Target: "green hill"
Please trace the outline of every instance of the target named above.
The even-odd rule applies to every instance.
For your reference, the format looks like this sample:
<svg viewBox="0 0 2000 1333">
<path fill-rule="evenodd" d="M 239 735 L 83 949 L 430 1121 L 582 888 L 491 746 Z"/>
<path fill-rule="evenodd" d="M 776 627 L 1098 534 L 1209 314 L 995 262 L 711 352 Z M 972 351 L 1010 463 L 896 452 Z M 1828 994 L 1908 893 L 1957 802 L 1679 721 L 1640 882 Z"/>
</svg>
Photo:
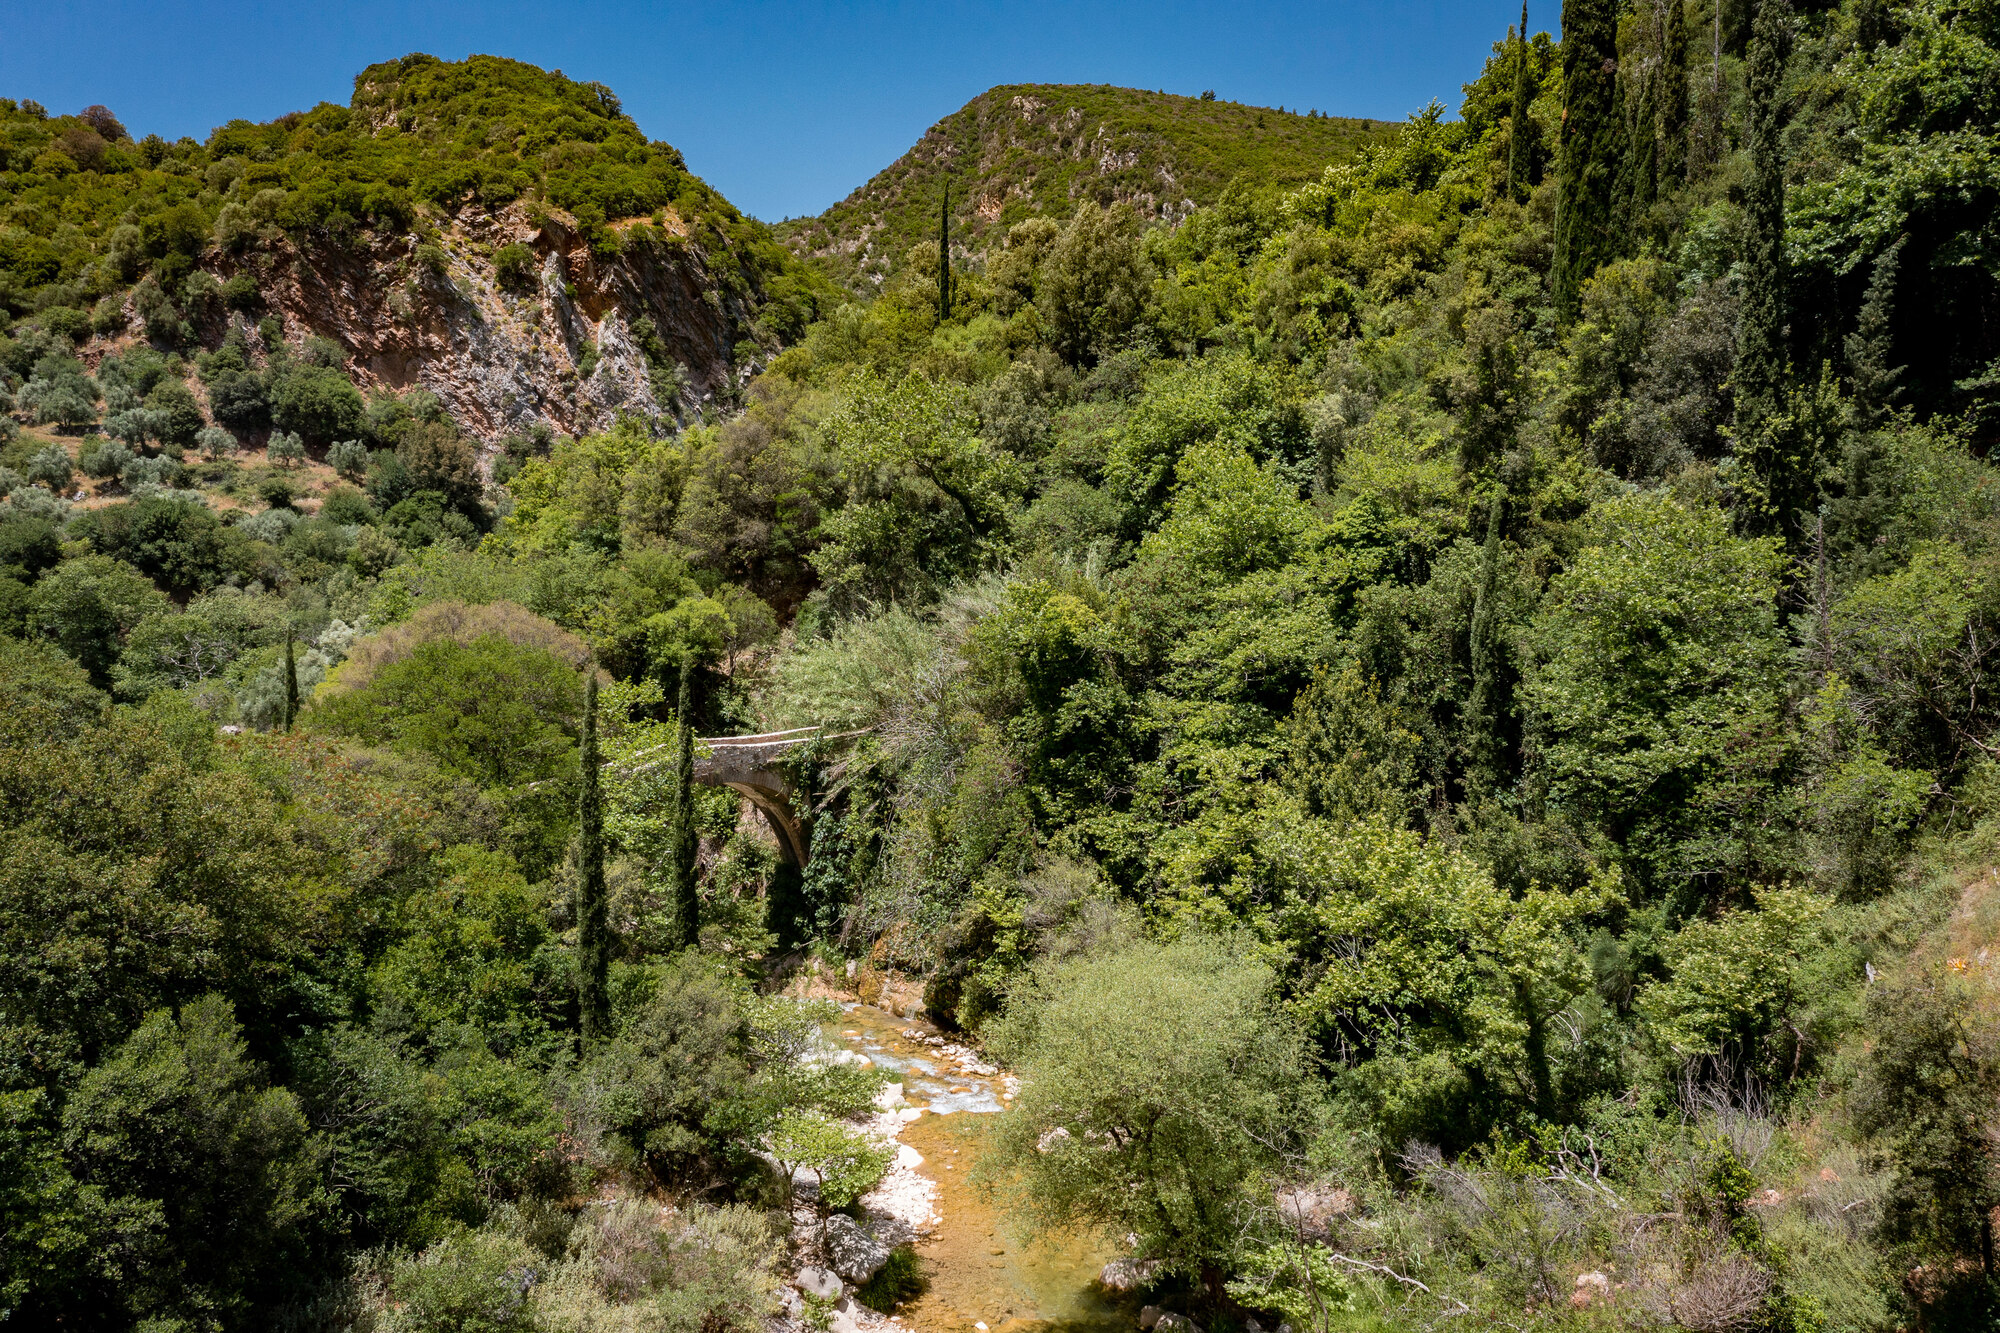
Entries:
<svg viewBox="0 0 2000 1333">
<path fill-rule="evenodd" d="M 851 287 L 879 282 L 912 245 L 933 234 L 943 185 L 950 183 L 955 234 L 971 249 L 1031 214 L 1065 217 L 1081 200 L 1129 203 L 1147 217 L 1174 220 L 1216 199 L 1232 180 L 1260 185 L 1299 185 L 1394 129 L 1388 123 L 1289 112 L 1224 101 L 1100 85 L 1017 84 L 995 87 L 935 125 L 902 157 L 819 217 L 781 222 L 774 231 L 800 253 L 816 257 Z"/>
<path fill-rule="evenodd" d="M 59 310 L 94 311 L 100 334 L 116 327 L 116 296 L 150 275 L 166 300 L 147 294 L 155 333 L 181 322 L 198 328 L 207 285 L 191 273 L 222 270 L 279 244 L 352 246 L 413 233 L 431 241 L 440 228 L 488 225 L 516 203 L 537 226 L 550 211 L 597 256 L 613 255 L 631 241 L 634 219 L 700 248 L 717 285 L 748 308 L 763 304 L 768 283 L 800 267 L 767 233 L 689 171 L 677 149 L 645 138 L 609 88 L 489 55 L 453 63 L 415 54 L 363 69 L 348 107 L 327 103 L 261 124 L 233 119 L 202 141 L 133 137 L 106 107 L 57 118 L 32 101 L 0 100 L 0 306 L 13 315 Z M 81 316 L 56 315 L 57 324 L 77 324 Z M 777 323 L 795 328 L 805 311 Z"/>
</svg>

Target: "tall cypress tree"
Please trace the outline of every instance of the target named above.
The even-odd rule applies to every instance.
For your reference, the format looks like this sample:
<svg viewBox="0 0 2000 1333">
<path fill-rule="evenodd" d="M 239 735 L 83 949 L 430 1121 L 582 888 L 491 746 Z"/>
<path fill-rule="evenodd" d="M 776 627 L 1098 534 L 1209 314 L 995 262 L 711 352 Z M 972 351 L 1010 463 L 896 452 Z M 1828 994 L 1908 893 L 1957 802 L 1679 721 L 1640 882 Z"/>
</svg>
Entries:
<svg viewBox="0 0 2000 1333">
<path fill-rule="evenodd" d="M 1530 168 L 1528 126 L 1531 101 L 1530 76 L 1530 54 L 1527 35 L 1528 9 L 1524 0 L 1515 53 L 1515 74 L 1510 121 L 1507 192 L 1510 199 L 1520 199 L 1527 188 Z"/>
<path fill-rule="evenodd" d="M 673 805 L 668 840 L 668 881 L 675 922 L 675 937 L 679 947 L 692 948 L 699 945 L 696 853 L 697 849 L 693 804 L 693 732 L 690 713 L 692 663 L 684 656 L 679 673 L 676 708 L 676 745 Z"/>
<path fill-rule="evenodd" d="M 599 712 L 597 666 L 594 659 L 588 663 L 580 765 L 578 880 L 576 911 L 579 923 L 577 969 L 579 1006 L 584 1040 L 597 1041 L 609 1035 L 610 1023 L 607 984 L 610 947 L 604 853 L 598 716 Z"/>
<path fill-rule="evenodd" d="M 1784 262 L 1785 190 L 1780 135 L 1782 129 L 1780 91 L 1789 34 L 1790 9 L 1785 0 L 1762 0 L 1755 15 L 1746 73 L 1752 174 L 1744 203 L 1748 229 L 1734 387 L 1738 448 L 1757 446 L 1756 436 L 1779 407 L 1787 365 L 1787 283 Z M 1778 489 L 1775 477 L 1760 477 L 1767 495 Z"/>
<path fill-rule="evenodd" d="M 285 644 L 284 679 L 285 691 L 283 713 L 283 730 L 288 733 L 293 730 L 300 702 L 300 692 L 297 670 L 294 635 L 288 631 Z"/>
<path fill-rule="evenodd" d="M 1688 170 L 1690 120 L 1688 38 L 1684 0 L 1664 0 L 1666 11 L 1662 28 L 1662 50 L 1658 97 L 1658 148 L 1657 175 L 1660 190 L 1669 191 L 1685 184 Z"/>
<path fill-rule="evenodd" d="M 1893 405 L 1902 368 L 1894 364 L 1893 319 L 1897 278 L 1904 241 L 1901 237 L 1875 260 L 1855 331 L 1844 340 L 1855 405 L 1864 425 L 1878 425 Z"/>
<path fill-rule="evenodd" d="M 1504 485 L 1496 490 L 1491 501 L 1488 529 L 1481 554 L 1470 638 L 1472 688 L 1462 720 L 1467 752 L 1467 794 L 1477 795 L 1492 791 L 1501 777 L 1500 695 L 1502 686 L 1497 635 L 1497 574 L 1501 519 L 1506 493 Z"/>
<path fill-rule="evenodd" d="M 952 273 L 950 259 L 950 223 L 949 182 L 946 181 L 940 210 L 938 239 L 939 253 L 937 277 L 938 301 L 938 318 L 941 323 L 949 318 L 952 301 Z"/>
<path fill-rule="evenodd" d="M 1629 80 L 1621 82 L 1619 101 L 1624 140 L 1620 163 L 1620 181 L 1617 212 L 1624 224 L 1618 229 L 1629 244 L 1654 204 L 1657 189 L 1656 76 L 1641 67 Z"/>
<path fill-rule="evenodd" d="M 1615 0 L 1565 0 L 1562 17 L 1565 102 L 1559 153 L 1559 190 L 1552 289 L 1559 317 L 1569 321 L 1579 312 L 1582 283 L 1619 250 L 1612 209 L 1622 136 L 1618 108 Z"/>
</svg>

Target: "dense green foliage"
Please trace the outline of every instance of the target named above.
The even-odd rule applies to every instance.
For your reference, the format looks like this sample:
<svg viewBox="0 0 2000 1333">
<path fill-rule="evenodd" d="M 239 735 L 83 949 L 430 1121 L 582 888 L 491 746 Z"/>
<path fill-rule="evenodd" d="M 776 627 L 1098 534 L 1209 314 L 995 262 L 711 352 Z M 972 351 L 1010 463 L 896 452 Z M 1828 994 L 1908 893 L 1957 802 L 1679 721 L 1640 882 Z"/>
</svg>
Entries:
<svg viewBox="0 0 2000 1333">
<path fill-rule="evenodd" d="M 327 103 L 259 125 L 238 119 L 218 128 L 204 141 L 133 137 L 104 107 L 54 118 L 36 104 L 0 99 L 0 308 L 13 315 L 39 313 L 43 327 L 71 338 L 122 333 L 132 310 L 149 338 L 173 346 L 212 336 L 232 310 L 254 310 L 275 247 L 346 246 L 365 238 L 415 232 L 434 250 L 438 227 L 494 217 L 518 202 L 531 210 L 561 209 L 599 253 L 615 253 L 632 238 L 616 224 L 673 218 L 677 243 L 700 246 L 724 286 L 769 306 L 764 317 L 773 328 L 792 330 L 812 312 L 820 286 L 771 235 L 690 173 L 677 149 L 645 138 L 608 88 L 498 57 L 474 56 L 458 63 L 417 54 L 363 69 L 347 107 Z M 503 286 L 511 281 L 504 251 L 494 258 Z M 284 402 L 273 397 L 284 429 Z"/>
<path fill-rule="evenodd" d="M 848 286 L 871 291 L 917 244 L 934 235 L 938 204 L 949 192 L 952 230 L 973 250 L 982 249 L 1014 224 L 1030 217 L 1064 218 L 1080 201 L 1131 203 L 1150 218 L 1176 219 L 1195 206 L 1210 204 L 1233 180 L 1278 187 L 1300 184 L 1389 132 L 1387 124 L 1157 92 L 1093 85 L 1026 84 L 992 88 L 931 128 L 916 147 L 818 217 L 786 221 L 774 232 L 797 250 L 815 257 Z"/>
<path fill-rule="evenodd" d="M 925 176 L 879 292 L 817 318 L 713 422 L 504 439 L 495 471 L 428 393 L 362 399 L 330 350 L 220 319 L 191 360 L 173 321 L 206 302 L 190 264 L 149 345 L 101 356 L 72 285 L 111 260 L 87 202 L 0 351 L 13 411 L 0 465 L 0 1311 L 31 1324 L 111 1328 L 316 1326 L 748 1328 L 770 1310 L 791 1184 L 812 1186 L 807 1234 L 879 1179 L 886 1154 L 857 1124 L 879 1080 L 816 1049 L 824 1011 L 760 993 L 800 957 L 922 977 L 928 1015 L 1004 1052 L 1025 1080 L 1000 1134 L 1024 1218 L 1132 1236 L 1151 1294 L 1218 1327 L 1638 1326 L 1770 1333 L 1991 1326 L 2000 1016 L 1992 976 L 2000 686 L 1992 253 L 1995 14 L 1962 0 L 1715 7 L 1578 2 L 1569 41 L 1501 40 L 1453 121 L 1435 104 L 1365 145 L 1256 147 L 1227 103 L 1161 101 L 1223 129 L 1185 135 L 1214 189 L 1183 215 L 1067 192 L 975 224 L 979 181 Z M 604 218 L 681 180 L 599 92 L 523 73 L 415 60 L 364 74 L 350 118 L 357 195 L 391 159 L 463 166 L 461 193 L 515 188 Z M 695 734 L 824 727 L 788 761 L 812 855 L 786 868 L 728 791 L 694 785 Z M 176 154 L 210 155 L 168 212 L 230 193 L 209 148 L 172 146 L 151 165 L 28 172 L 74 191 L 177 181 Z M 344 133 L 325 107 L 244 168 L 292 170 Z M 276 429 L 261 461 L 216 437 Z M 174 263 L 133 223 L 157 290 Z M 528 97 L 560 140 L 506 117 Z"/>
</svg>

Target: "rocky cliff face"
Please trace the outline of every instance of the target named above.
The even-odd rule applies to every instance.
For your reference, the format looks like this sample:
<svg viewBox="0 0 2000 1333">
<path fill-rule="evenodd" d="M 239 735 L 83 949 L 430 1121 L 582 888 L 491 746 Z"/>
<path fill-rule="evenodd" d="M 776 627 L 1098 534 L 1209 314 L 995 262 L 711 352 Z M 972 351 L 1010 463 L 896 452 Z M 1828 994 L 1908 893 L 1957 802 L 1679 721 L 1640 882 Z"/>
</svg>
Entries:
<svg viewBox="0 0 2000 1333">
<path fill-rule="evenodd" d="M 711 272 L 708 256 L 666 217 L 663 225 L 622 229 L 623 249 L 611 256 L 594 255 L 566 216 L 517 206 L 444 231 L 442 271 L 424 264 L 415 235 L 362 239 L 350 245 L 303 248 L 288 242 L 267 251 L 258 276 L 264 299 L 293 341 L 312 333 L 337 341 L 350 355 L 348 370 L 364 392 L 422 387 L 437 395 L 464 430 L 487 441 L 542 420 L 560 432 L 576 434 L 607 428 L 623 412 L 673 421 L 711 413 L 750 370 L 734 368 L 732 351 L 752 313 Z M 494 270 L 493 253 L 516 241 L 531 247 L 540 267 L 535 281 L 504 290 Z M 651 322 L 662 358 L 651 363 L 633 328 L 642 317 Z"/>
</svg>

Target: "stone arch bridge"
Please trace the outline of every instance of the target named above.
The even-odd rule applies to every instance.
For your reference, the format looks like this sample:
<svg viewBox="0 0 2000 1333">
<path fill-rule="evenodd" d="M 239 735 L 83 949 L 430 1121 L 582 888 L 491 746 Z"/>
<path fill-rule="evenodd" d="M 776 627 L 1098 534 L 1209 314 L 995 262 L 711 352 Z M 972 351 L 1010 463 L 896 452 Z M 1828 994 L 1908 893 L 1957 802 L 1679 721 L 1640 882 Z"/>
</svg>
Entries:
<svg viewBox="0 0 2000 1333">
<path fill-rule="evenodd" d="M 794 806 L 794 791 L 782 761 L 788 753 L 817 739 L 841 739 L 858 731 L 825 738 L 821 728 L 813 727 L 757 735 L 700 738 L 694 764 L 694 781 L 704 785 L 728 787 L 746 798 L 761 812 L 774 833 L 783 861 L 803 868 L 809 856 L 809 846 L 799 811 Z"/>
</svg>

